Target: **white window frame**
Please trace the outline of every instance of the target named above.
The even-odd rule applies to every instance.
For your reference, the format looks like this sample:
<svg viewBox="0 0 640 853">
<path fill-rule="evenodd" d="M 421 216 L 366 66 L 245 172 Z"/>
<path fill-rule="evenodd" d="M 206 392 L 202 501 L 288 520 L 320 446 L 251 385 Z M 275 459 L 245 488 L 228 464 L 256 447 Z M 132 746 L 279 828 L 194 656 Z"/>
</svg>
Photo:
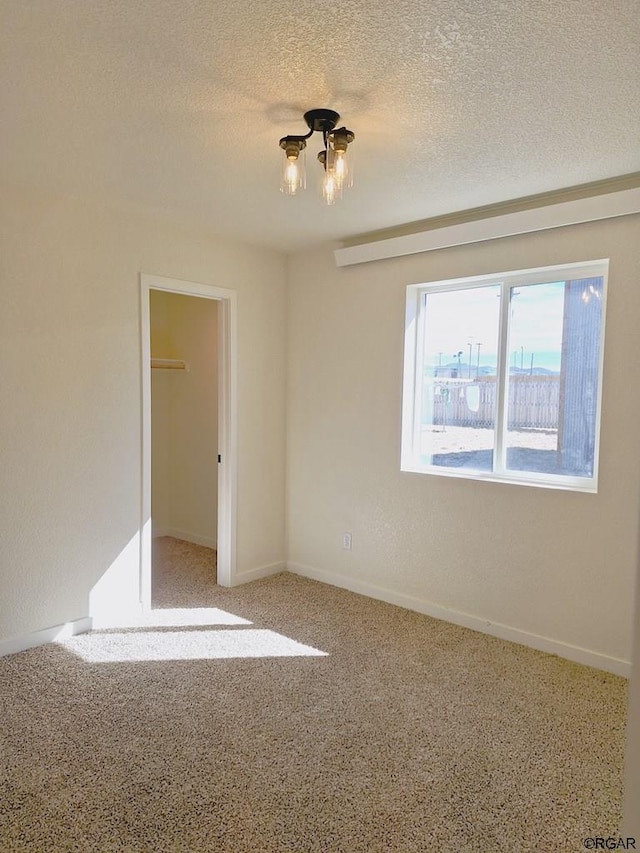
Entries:
<svg viewBox="0 0 640 853">
<path fill-rule="evenodd" d="M 401 471 L 476 480 L 489 481 L 593 493 L 597 492 L 598 476 L 606 307 L 609 259 L 559 265 L 408 285 L 406 295 L 404 365 L 401 456 Z M 518 286 L 549 283 L 591 277 L 603 277 L 598 383 L 593 468 L 593 476 L 589 478 L 557 474 L 543 474 L 535 472 L 512 471 L 506 468 L 505 424 L 507 415 L 509 372 L 507 367 L 510 297 L 510 291 Z M 419 380 L 418 365 L 423 363 L 424 337 L 425 295 L 433 292 L 479 287 L 499 284 L 502 289 L 499 328 L 497 371 L 497 400 L 492 471 L 477 471 L 423 464 L 420 460 L 419 443 L 423 383 Z"/>
</svg>

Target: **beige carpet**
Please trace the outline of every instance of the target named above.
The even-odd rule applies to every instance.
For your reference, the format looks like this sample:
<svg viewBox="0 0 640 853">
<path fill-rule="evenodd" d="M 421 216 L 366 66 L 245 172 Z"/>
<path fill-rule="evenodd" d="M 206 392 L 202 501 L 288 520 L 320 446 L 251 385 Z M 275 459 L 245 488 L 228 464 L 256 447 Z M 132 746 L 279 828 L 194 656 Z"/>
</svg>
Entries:
<svg viewBox="0 0 640 853">
<path fill-rule="evenodd" d="M 216 551 L 209 548 L 182 541 L 171 537 L 161 537 L 153 539 L 152 558 L 152 608 L 184 607 L 202 607 L 216 591 Z"/>
<path fill-rule="evenodd" d="M 617 833 L 620 811 L 626 684 L 622 679 L 286 573 L 233 590 L 218 588 L 203 578 L 213 555 L 180 543 L 163 542 L 168 558 L 155 592 L 170 623 L 180 599 L 192 604 L 187 578 L 192 554 L 201 625 L 93 633 L 0 659 L 0 851 L 88 851 L 260 853 L 275 851 L 361 853 L 580 851 L 584 837 Z"/>
</svg>

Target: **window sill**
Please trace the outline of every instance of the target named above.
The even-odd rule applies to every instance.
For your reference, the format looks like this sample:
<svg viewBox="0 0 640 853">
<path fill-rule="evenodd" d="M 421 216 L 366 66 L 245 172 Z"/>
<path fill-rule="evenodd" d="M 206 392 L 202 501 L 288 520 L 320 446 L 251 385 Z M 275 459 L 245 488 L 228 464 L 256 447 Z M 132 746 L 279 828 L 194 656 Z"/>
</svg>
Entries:
<svg viewBox="0 0 640 853">
<path fill-rule="evenodd" d="M 422 466 L 403 464 L 401 468 L 401 472 L 442 477 L 507 484 L 511 485 L 558 490 L 593 494 L 597 494 L 597 483 L 594 479 L 561 477 L 551 478 L 547 475 L 538 477 L 532 476 L 523 476 L 521 472 L 516 472 L 512 475 L 492 472 L 441 468 L 434 466 Z"/>
</svg>

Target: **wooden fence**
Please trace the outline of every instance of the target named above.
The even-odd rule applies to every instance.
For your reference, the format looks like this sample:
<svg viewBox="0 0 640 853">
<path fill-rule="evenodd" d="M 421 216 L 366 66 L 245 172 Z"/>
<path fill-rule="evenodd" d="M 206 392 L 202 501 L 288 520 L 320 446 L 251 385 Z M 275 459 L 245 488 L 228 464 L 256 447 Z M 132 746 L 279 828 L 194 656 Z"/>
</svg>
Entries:
<svg viewBox="0 0 640 853">
<path fill-rule="evenodd" d="M 495 421 L 496 401 L 496 377 L 479 377 L 477 381 L 437 378 L 425 384 L 423 422 L 438 425 L 466 426 L 480 428 L 493 426 Z M 558 429 L 559 415 L 560 376 L 541 376 L 515 375 L 509 377 L 508 394 L 508 429 Z"/>
</svg>

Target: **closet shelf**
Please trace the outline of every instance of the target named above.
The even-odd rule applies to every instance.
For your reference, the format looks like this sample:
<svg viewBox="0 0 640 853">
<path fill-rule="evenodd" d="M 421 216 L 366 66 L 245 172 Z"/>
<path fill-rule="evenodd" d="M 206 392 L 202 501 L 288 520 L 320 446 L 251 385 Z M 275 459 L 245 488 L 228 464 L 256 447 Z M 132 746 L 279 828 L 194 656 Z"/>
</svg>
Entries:
<svg viewBox="0 0 640 853">
<path fill-rule="evenodd" d="M 175 370 L 188 371 L 188 365 L 184 360 L 176 359 L 151 358 L 151 368 L 161 370 Z"/>
</svg>

